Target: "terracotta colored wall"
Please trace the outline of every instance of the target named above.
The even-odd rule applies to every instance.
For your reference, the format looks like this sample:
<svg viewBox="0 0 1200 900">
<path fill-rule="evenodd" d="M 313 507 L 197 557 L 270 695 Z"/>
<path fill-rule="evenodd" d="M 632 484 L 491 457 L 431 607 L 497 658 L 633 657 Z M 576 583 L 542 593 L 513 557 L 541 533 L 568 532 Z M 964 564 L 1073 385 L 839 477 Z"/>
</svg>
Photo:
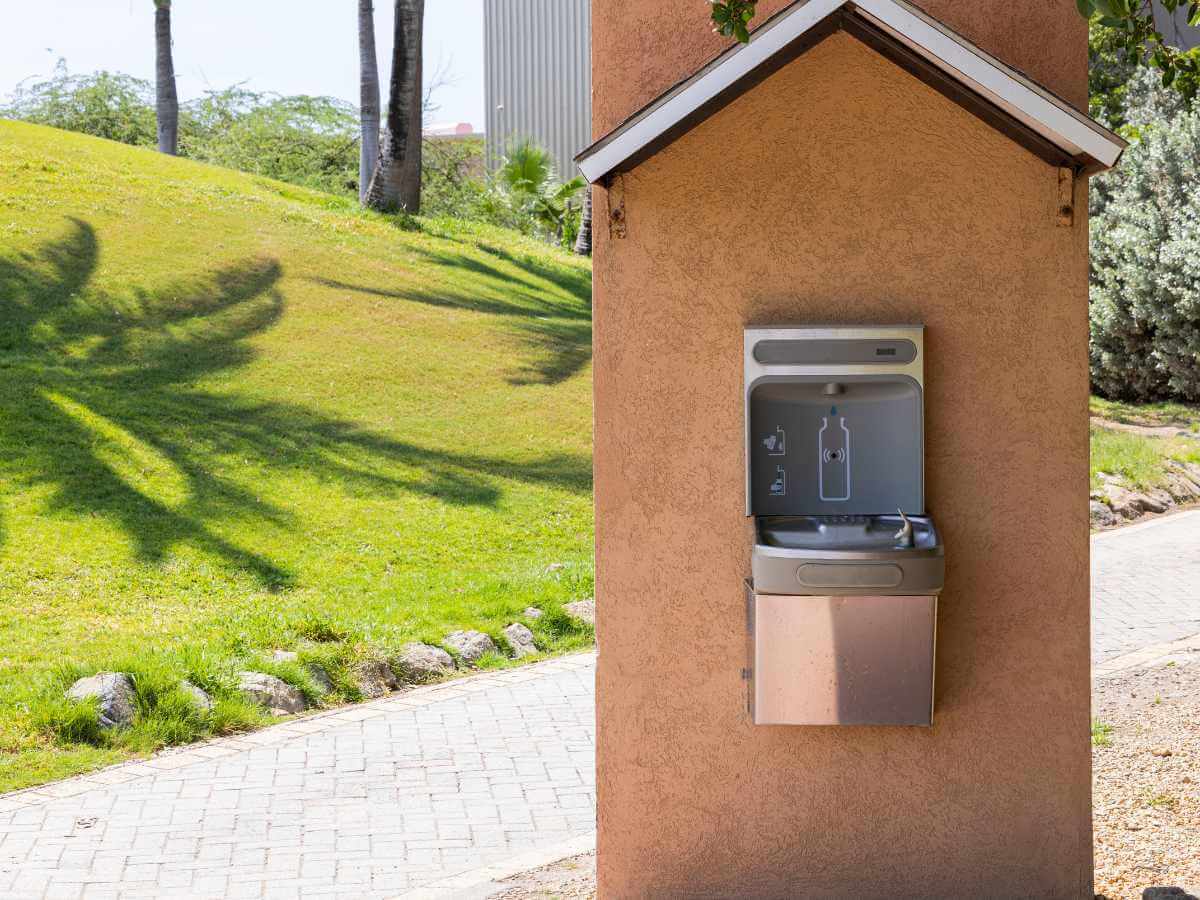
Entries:
<svg viewBox="0 0 1200 900">
<path fill-rule="evenodd" d="M 835 35 L 622 179 L 629 236 L 613 241 L 604 225 L 605 194 L 597 193 L 595 336 L 600 887 L 602 897 L 973 896 L 1091 897 L 1087 468 L 1086 221 L 1056 228 L 1056 171 L 847 36 Z M 924 323 L 927 327 L 927 499 L 947 546 L 947 584 L 940 603 L 936 725 L 931 729 L 753 727 L 745 711 L 744 577 L 748 575 L 751 531 L 743 510 L 742 327 L 750 323 Z M 610 21 L 632 0 L 595 0 L 597 105 L 604 117 L 683 58 L 625 49 Z M 1072 28 L 1071 43 L 1049 63 L 1082 52 L 1082 31 Z M 617 84 L 611 66 L 627 51 L 627 83 Z"/>
<path fill-rule="evenodd" d="M 732 43 L 711 33 L 708 4 L 702 0 L 592 0 L 593 124 L 598 137 Z M 1070 0 L 923 0 L 915 4 L 988 51 L 1083 109 L 1087 104 L 1087 76 L 1086 25 Z M 756 24 L 788 5 L 791 0 L 759 0 Z"/>
</svg>

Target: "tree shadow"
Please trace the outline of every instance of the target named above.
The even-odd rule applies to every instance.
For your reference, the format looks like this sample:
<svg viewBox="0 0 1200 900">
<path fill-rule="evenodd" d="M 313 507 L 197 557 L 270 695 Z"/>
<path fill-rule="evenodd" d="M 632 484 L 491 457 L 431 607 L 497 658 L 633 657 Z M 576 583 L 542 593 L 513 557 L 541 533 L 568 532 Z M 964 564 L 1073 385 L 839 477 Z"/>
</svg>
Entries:
<svg viewBox="0 0 1200 900">
<path fill-rule="evenodd" d="M 501 249 L 451 238 L 457 245 L 486 251 L 517 271 L 508 271 L 464 252 L 420 247 L 415 252 L 441 276 L 434 279 L 438 286 L 435 290 L 416 283 L 382 287 L 323 278 L 312 280 L 331 289 L 501 317 L 532 358 L 510 376 L 509 382 L 518 385 L 561 383 L 581 371 L 591 360 L 591 291 L 588 273 L 573 274 L 548 266 L 531 257 L 517 257 Z M 471 278 L 461 284 L 455 275 L 466 272 Z"/>
<path fill-rule="evenodd" d="M 245 259 L 219 269 L 158 285 L 104 289 L 93 283 L 101 248 L 91 225 L 73 218 L 67 234 L 28 253 L 0 253 L 0 448 L 0 477 L 13 484 L 45 489 L 49 511 L 101 517 L 119 526 L 131 539 L 140 559 L 161 562 L 176 545 L 194 546 L 271 588 L 292 585 L 295 576 L 285 566 L 223 538 L 212 525 L 232 521 L 292 526 L 295 516 L 221 473 L 225 459 L 238 459 L 263 471 L 303 471 L 369 497 L 396 492 L 418 493 L 450 504 L 495 506 L 501 497 L 497 479 L 509 478 L 582 493 L 591 490 L 590 460 L 567 454 L 532 461 L 439 451 L 392 439 L 296 404 L 248 399 L 201 386 L 204 376 L 246 365 L 258 355 L 250 340 L 275 325 L 284 313 L 280 264 L 274 259 Z"/>
</svg>

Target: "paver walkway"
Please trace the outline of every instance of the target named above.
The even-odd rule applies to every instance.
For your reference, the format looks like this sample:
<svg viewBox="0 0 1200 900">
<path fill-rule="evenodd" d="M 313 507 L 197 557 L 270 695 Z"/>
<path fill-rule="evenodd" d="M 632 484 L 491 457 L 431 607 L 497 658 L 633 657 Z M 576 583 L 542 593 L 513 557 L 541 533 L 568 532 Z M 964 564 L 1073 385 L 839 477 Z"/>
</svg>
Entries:
<svg viewBox="0 0 1200 900">
<path fill-rule="evenodd" d="M 1092 598 L 1092 649 L 1094 663 L 1153 644 L 1174 641 L 1200 632 L 1200 511 L 1190 511 L 1092 536 L 1091 564 Z"/>
<path fill-rule="evenodd" d="M 594 830 L 593 656 L 583 654 L 425 688 L 284 724 L 235 739 L 215 741 L 0 799 L 0 897 L 25 897 L 395 897 L 458 872 L 475 870 Z"/>
<path fill-rule="evenodd" d="M 187 748 L 0 799 L 0 897 L 471 897 L 459 891 L 490 866 L 569 846 L 577 853 L 595 826 L 593 655 L 584 654 L 398 694 L 384 699 L 289 722 L 257 733 Z M 1096 536 L 1092 550 L 1094 656 L 1097 660 L 1200 632 L 1200 510 Z"/>
</svg>

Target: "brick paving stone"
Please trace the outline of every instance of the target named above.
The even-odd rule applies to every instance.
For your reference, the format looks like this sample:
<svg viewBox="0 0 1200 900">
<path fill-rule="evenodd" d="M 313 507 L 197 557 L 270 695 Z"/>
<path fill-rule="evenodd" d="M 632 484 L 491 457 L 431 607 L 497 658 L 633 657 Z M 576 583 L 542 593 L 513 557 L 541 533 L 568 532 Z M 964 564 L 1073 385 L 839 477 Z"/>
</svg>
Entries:
<svg viewBox="0 0 1200 900">
<path fill-rule="evenodd" d="M 1094 664 L 1149 645 L 1177 640 L 1200 632 L 1200 512 L 1188 512 L 1100 534 L 1092 537 L 1091 570 L 1092 611 L 1092 656 Z"/>
<path fill-rule="evenodd" d="M 145 762 L 130 763 L 42 788 L 0 797 L 0 898 L 277 897 L 386 898 L 591 831 L 595 826 L 593 655 L 578 655 L 409 691 L 350 708 L 285 723 L 255 734 L 171 750 Z M 558 809 L 556 790 L 577 791 Z"/>
<path fill-rule="evenodd" d="M 593 654 L 582 654 L 413 690 L 356 706 L 285 723 L 257 733 L 164 752 L 150 761 L 130 763 L 57 784 L 0 797 L 0 898 L 276 897 L 319 898 L 387 898 L 589 833 L 595 827 Z M 1095 536 L 1092 545 L 1093 660 L 1098 662 L 1135 649 L 1200 633 L 1200 511 Z"/>
</svg>

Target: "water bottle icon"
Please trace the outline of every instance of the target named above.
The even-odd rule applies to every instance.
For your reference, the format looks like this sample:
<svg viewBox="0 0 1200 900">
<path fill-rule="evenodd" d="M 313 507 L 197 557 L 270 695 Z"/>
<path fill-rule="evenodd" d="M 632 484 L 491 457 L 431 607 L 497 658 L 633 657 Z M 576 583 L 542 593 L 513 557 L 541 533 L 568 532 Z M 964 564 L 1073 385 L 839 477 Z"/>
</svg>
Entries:
<svg viewBox="0 0 1200 900">
<path fill-rule="evenodd" d="M 846 424 L 845 417 L 838 417 L 835 406 L 828 417 L 822 417 L 822 424 L 818 434 L 819 468 L 818 477 L 819 499 L 826 502 L 841 502 L 848 501 L 850 497 L 850 432 Z M 830 420 L 836 417 L 838 421 L 836 425 L 830 426 Z"/>
</svg>

